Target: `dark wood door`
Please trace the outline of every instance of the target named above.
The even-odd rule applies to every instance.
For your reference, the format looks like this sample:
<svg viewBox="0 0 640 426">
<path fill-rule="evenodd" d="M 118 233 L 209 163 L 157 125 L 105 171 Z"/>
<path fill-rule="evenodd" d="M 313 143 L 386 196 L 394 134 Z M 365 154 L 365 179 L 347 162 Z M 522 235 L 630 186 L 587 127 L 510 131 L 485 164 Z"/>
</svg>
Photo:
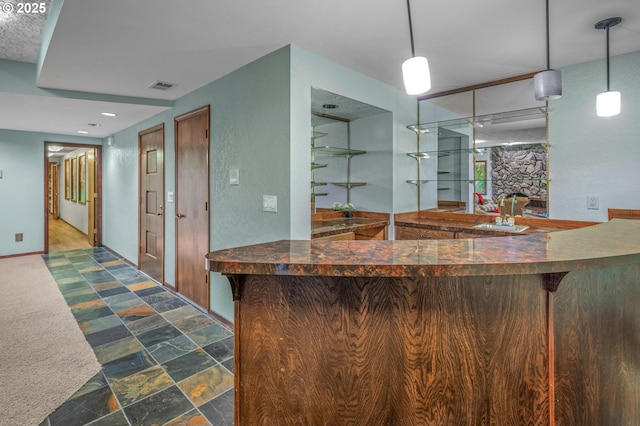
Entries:
<svg viewBox="0 0 640 426">
<path fill-rule="evenodd" d="M 160 125 L 139 133 L 139 191 L 140 197 L 139 220 L 139 266 L 140 270 L 164 285 L 164 125 Z"/>
<path fill-rule="evenodd" d="M 208 310 L 209 306 L 209 292 L 208 273 L 204 267 L 205 256 L 209 250 L 209 108 L 208 106 L 175 118 L 176 191 L 176 290 L 195 303 Z"/>
<path fill-rule="evenodd" d="M 97 180 L 96 153 L 96 149 L 89 149 L 87 152 L 87 164 L 88 184 L 87 188 L 88 224 L 88 230 L 87 237 L 88 241 L 91 246 L 97 246 L 97 222 L 98 224 L 97 215 Z"/>
</svg>

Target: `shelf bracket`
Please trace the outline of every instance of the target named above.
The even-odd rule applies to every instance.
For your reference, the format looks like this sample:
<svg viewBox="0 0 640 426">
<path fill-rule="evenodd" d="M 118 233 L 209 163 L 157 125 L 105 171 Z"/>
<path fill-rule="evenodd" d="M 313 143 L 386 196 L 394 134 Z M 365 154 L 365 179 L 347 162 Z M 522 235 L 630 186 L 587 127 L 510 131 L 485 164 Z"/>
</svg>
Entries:
<svg viewBox="0 0 640 426">
<path fill-rule="evenodd" d="M 569 272 L 557 272 L 555 273 L 547 273 L 543 274 L 544 286 L 545 290 L 550 292 L 554 292 L 558 290 L 559 285 L 562 280 Z"/>
<path fill-rule="evenodd" d="M 242 274 L 233 274 L 231 275 L 226 275 L 229 281 L 231 288 L 233 301 L 239 301 L 241 297 L 244 284 L 246 280 L 246 275 Z"/>
</svg>

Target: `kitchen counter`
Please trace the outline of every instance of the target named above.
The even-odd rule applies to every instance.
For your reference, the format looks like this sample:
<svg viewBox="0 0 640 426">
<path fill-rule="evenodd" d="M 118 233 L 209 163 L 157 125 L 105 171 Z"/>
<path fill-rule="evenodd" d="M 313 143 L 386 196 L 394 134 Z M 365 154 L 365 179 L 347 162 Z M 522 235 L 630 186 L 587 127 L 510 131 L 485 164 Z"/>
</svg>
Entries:
<svg viewBox="0 0 640 426">
<path fill-rule="evenodd" d="M 419 230 L 429 230 L 454 235 L 448 238 L 457 238 L 461 237 L 468 238 L 492 236 L 527 235 L 552 232 L 570 229 L 575 229 L 599 224 L 595 222 L 534 218 L 514 217 L 516 225 L 526 227 L 522 232 L 501 231 L 499 225 L 492 230 L 476 228 L 476 225 L 495 223 L 495 216 L 458 213 L 448 213 L 428 211 L 395 214 L 395 223 L 396 229 L 401 228 Z M 413 232 L 409 232 L 409 236 L 420 235 Z M 401 232 L 400 238 L 395 239 L 404 239 Z M 405 239 L 418 239 L 414 237 Z M 430 238 L 426 234 L 424 238 Z"/>
<path fill-rule="evenodd" d="M 346 216 L 341 218 L 335 218 L 312 221 L 312 239 L 321 238 L 348 232 L 358 233 L 366 230 L 386 227 L 389 225 L 389 221 L 376 218 L 356 217 L 347 218 Z"/>
<path fill-rule="evenodd" d="M 279 241 L 211 252 L 206 257 L 206 269 L 227 275 L 231 284 L 235 305 L 235 425 L 376 425 L 609 424 L 640 424 L 640 286 L 640 221 L 616 219 L 605 223 L 571 230 L 492 238 L 424 241 Z"/>
</svg>

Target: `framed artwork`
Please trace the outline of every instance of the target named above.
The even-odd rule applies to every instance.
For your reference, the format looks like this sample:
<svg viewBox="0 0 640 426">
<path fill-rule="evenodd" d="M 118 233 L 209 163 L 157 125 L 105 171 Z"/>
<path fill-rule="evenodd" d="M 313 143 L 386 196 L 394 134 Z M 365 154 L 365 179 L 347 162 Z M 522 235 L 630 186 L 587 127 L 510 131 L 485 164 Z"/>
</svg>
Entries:
<svg viewBox="0 0 640 426">
<path fill-rule="evenodd" d="M 487 194 L 487 183 L 486 179 L 487 165 L 487 160 L 480 160 L 475 162 L 475 192 L 485 195 Z"/>
<path fill-rule="evenodd" d="M 71 188 L 70 164 L 70 161 L 68 158 L 64 160 L 64 197 L 66 200 L 70 200 Z"/>
<path fill-rule="evenodd" d="M 77 200 L 77 194 L 78 190 L 77 181 L 77 157 L 72 157 L 71 160 L 70 174 L 71 176 L 70 181 L 71 179 L 71 201 L 76 202 Z"/>
<path fill-rule="evenodd" d="M 86 153 L 78 155 L 78 202 L 82 204 L 86 204 Z"/>
</svg>

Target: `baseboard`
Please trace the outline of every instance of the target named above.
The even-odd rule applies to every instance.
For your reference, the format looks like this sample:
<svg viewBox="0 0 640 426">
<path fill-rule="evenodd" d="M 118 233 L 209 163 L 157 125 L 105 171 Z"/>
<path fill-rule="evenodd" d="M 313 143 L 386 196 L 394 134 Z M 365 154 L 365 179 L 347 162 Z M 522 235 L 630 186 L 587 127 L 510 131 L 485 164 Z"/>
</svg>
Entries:
<svg viewBox="0 0 640 426">
<path fill-rule="evenodd" d="M 234 332 L 234 324 L 229 320 L 213 311 L 210 310 L 207 312 L 202 308 L 203 311 L 222 323 L 229 327 Z M 102 248 L 103 247 L 111 252 L 120 259 L 131 266 L 137 269 L 141 273 L 146 274 L 138 269 L 138 266 L 107 246 L 102 244 Z M 178 296 L 187 300 L 183 295 L 176 291 L 175 286 L 170 285 L 166 282 L 162 283 L 163 284 L 157 283 L 162 285 L 168 289 L 173 292 Z M 153 278 L 149 277 L 152 281 L 157 282 Z M 192 300 L 188 302 L 193 303 Z"/>
<path fill-rule="evenodd" d="M 44 253 L 44 251 L 38 251 L 36 252 L 20 253 L 16 254 L 4 255 L 0 256 L 0 259 L 10 258 L 17 257 L 29 256 L 34 255 L 43 255 Z"/>
<path fill-rule="evenodd" d="M 100 246 L 108 250 L 121 260 L 131 266 L 137 269 L 138 269 L 138 266 L 134 263 L 129 260 L 114 250 L 109 247 L 105 245 Z"/>
<path fill-rule="evenodd" d="M 209 310 L 209 315 L 213 317 L 217 320 L 229 327 L 231 331 L 235 332 L 234 327 L 234 323 L 225 318 L 213 311 Z"/>
</svg>

